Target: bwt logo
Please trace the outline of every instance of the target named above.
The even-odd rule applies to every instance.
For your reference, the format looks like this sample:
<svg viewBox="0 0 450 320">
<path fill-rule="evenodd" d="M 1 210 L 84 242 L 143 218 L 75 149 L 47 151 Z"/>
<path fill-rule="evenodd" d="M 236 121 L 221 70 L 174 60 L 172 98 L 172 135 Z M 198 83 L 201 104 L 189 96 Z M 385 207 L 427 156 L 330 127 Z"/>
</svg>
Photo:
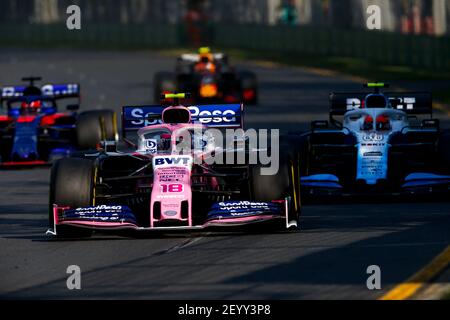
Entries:
<svg viewBox="0 0 450 320">
<path fill-rule="evenodd" d="M 192 164 L 193 159 L 190 157 L 155 157 L 153 160 L 153 164 L 155 167 L 162 166 L 171 166 L 175 165 L 176 166 L 180 165 L 185 166 L 190 166 L 190 164 Z"/>
</svg>

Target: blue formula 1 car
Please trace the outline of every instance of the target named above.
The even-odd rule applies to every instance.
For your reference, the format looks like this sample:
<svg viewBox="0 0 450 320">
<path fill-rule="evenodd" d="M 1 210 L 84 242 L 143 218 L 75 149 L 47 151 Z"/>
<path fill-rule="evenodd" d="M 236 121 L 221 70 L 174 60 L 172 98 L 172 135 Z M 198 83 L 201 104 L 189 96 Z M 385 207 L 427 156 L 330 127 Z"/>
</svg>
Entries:
<svg viewBox="0 0 450 320">
<path fill-rule="evenodd" d="M 388 86 L 381 83 L 373 83 L 365 86 L 374 89 L 374 92 L 343 93 L 330 93 L 330 120 L 312 122 L 312 130 L 289 136 L 290 144 L 298 147 L 291 150 L 291 154 L 296 157 L 299 167 L 302 195 L 306 197 L 322 195 L 363 195 L 384 194 L 388 195 L 399 194 L 435 194 L 450 191 L 450 131 L 441 130 L 439 120 L 433 119 L 431 94 L 426 92 L 381 93 L 381 89 Z"/>
<path fill-rule="evenodd" d="M 80 84 L 48 84 L 41 87 L 35 86 L 35 82 L 42 79 L 37 77 L 21 79 L 29 84 L 25 86 L 4 86 L 1 90 L 0 127 L 0 167 L 32 166 L 49 164 L 57 159 L 68 156 L 78 150 L 94 149 L 102 141 L 107 140 L 111 141 L 117 139 L 116 117 L 114 112 L 110 110 L 99 110 L 77 113 L 80 102 Z M 66 104 L 66 112 L 59 111 L 58 103 L 63 99 L 75 100 L 75 104 Z"/>
</svg>

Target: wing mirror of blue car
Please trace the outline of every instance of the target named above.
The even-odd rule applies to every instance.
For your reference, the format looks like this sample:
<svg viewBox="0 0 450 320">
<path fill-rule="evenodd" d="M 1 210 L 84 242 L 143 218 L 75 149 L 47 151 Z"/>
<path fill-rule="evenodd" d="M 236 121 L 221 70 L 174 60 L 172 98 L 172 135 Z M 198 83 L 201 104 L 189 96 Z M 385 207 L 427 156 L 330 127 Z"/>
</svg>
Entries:
<svg viewBox="0 0 450 320">
<path fill-rule="evenodd" d="M 77 104 L 70 104 L 72 105 L 67 105 L 66 108 L 68 111 L 75 111 L 79 110 L 80 106 Z"/>
</svg>

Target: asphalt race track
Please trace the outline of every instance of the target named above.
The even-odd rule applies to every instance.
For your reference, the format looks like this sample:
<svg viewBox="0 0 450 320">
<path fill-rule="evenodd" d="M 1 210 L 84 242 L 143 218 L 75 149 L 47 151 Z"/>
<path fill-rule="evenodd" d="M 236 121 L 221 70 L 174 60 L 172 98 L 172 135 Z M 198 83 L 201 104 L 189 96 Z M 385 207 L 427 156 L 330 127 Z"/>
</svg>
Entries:
<svg viewBox="0 0 450 320">
<path fill-rule="evenodd" d="M 444 249 L 450 241 L 450 203 L 381 203 L 376 199 L 371 203 L 326 203 L 304 207 L 300 233 L 203 233 L 159 236 L 146 239 L 132 239 L 102 234 L 89 240 L 69 241 L 55 241 L 46 237 L 49 169 L 0 171 L 0 298 L 43 298 L 206 299 L 376 299 L 418 271 Z M 81 82 L 84 108 L 113 108 L 118 111 L 121 105 L 151 103 L 153 72 L 173 68 L 174 59 L 147 52 L 100 53 L 88 52 L 3 50 L 0 54 L 0 85 L 19 83 L 22 76 L 41 75 L 49 82 Z M 323 76 L 292 68 L 250 64 L 260 79 L 261 105 L 247 108 L 247 127 L 264 128 L 279 128 L 283 131 L 305 129 L 310 121 L 327 117 L 329 91 L 359 89 L 361 85 L 340 78 Z M 366 268 L 371 265 L 381 266 L 383 291 L 369 291 L 366 286 Z M 77 264 L 82 270 L 82 290 L 68 290 L 66 286 L 66 267 Z"/>
</svg>

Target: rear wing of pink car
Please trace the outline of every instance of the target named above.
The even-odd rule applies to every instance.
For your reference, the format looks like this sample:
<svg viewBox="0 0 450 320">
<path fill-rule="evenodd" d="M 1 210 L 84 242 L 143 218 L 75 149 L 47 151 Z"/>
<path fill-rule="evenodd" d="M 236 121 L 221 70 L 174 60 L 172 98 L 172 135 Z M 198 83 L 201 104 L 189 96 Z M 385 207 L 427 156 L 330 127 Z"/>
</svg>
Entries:
<svg viewBox="0 0 450 320">
<path fill-rule="evenodd" d="M 192 122 L 195 124 L 202 124 L 208 127 L 215 128 L 233 128 L 238 129 L 244 127 L 244 110 L 242 104 L 219 104 L 217 105 L 213 105 L 191 106 L 187 107 L 191 112 Z M 122 134 L 125 139 L 128 133 L 135 132 L 141 128 L 148 126 L 157 125 L 162 123 L 162 113 L 167 107 L 156 105 L 149 105 L 145 106 L 126 106 L 122 108 Z"/>
</svg>

